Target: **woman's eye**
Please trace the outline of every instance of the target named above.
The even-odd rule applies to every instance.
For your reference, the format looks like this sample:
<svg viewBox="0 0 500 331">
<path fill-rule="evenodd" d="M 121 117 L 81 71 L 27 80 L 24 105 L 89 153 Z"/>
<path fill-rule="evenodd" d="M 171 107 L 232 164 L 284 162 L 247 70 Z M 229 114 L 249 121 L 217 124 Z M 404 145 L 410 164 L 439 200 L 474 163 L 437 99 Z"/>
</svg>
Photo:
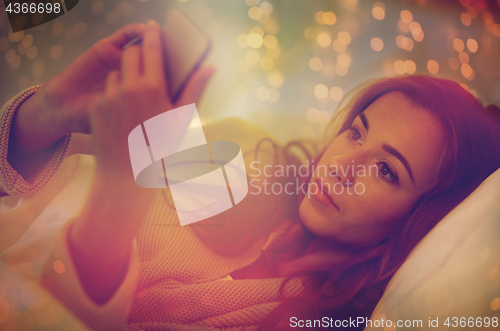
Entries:
<svg viewBox="0 0 500 331">
<path fill-rule="evenodd" d="M 378 162 L 377 165 L 379 170 L 379 174 L 381 178 L 388 181 L 392 183 L 396 182 L 396 178 L 393 174 L 393 173 L 387 165 L 386 163 L 382 162 Z"/>
<path fill-rule="evenodd" d="M 350 137 L 353 141 L 359 142 L 357 143 L 362 143 L 362 137 L 358 130 L 353 127 L 350 128 L 351 132 Z"/>
</svg>

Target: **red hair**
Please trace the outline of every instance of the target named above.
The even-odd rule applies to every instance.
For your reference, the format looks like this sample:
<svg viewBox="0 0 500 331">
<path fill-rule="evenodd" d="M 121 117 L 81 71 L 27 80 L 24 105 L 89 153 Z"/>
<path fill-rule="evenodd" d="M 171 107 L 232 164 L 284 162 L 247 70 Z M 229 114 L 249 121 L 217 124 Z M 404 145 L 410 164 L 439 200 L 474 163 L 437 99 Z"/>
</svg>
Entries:
<svg viewBox="0 0 500 331">
<path fill-rule="evenodd" d="M 333 318 L 364 316 L 369 317 L 389 281 L 414 247 L 438 222 L 473 191 L 477 186 L 500 166 L 500 131 L 491 117 L 491 113 L 499 114 L 498 107 L 491 105 L 486 108 L 473 96 L 454 81 L 419 75 L 377 79 L 369 81 L 344 98 L 351 100 L 337 112 L 327 127 L 324 145 L 317 150 L 323 150 L 332 139 L 350 127 L 355 117 L 381 96 L 392 91 L 400 91 L 414 105 L 426 110 L 439 121 L 446 136 L 445 144 L 429 189 L 421 195 L 411 210 L 409 217 L 401 221 L 394 235 L 374 247 L 357 252 L 356 257 L 348 261 L 343 266 L 317 272 L 304 272 L 287 278 L 281 288 L 294 277 L 305 276 L 310 295 L 302 298 L 283 298 L 282 303 L 261 322 L 261 330 L 276 329 L 291 316 L 316 319 L 326 316 Z M 273 204 L 278 213 L 269 213 L 269 218 L 256 223 L 255 219 L 246 219 L 243 210 L 250 207 L 251 198 L 246 203 L 225 214 L 228 221 L 215 232 L 206 232 L 206 227 L 196 227 L 200 236 L 218 250 L 223 251 L 246 248 L 257 238 L 269 232 L 286 217 L 280 217 L 284 205 L 290 201 L 280 200 Z M 323 152 L 314 154 L 314 149 L 294 140 L 283 148 L 286 162 L 295 163 L 299 160 L 291 150 L 298 146 L 309 159 L 319 159 Z M 285 234 L 280 247 L 275 247 L 276 254 L 267 253 L 271 260 L 282 258 L 281 252 L 292 246 Z M 233 242 L 221 242 L 220 236 L 228 231 L 246 235 L 237 237 Z M 298 213 L 298 204 L 291 208 Z M 278 147 L 271 141 L 273 145 L 278 155 Z"/>
</svg>

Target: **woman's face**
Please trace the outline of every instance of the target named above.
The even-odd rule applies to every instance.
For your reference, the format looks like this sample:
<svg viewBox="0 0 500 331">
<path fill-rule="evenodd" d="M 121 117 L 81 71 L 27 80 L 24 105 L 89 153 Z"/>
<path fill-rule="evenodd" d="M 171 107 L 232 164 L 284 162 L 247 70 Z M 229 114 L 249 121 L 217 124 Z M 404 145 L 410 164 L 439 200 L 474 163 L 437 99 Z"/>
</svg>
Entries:
<svg viewBox="0 0 500 331">
<path fill-rule="evenodd" d="M 375 245 L 385 238 L 390 237 L 397 224 L 406 218 L 417 199 L 428 187 L 434 175 L 444 142 L 444 134 L 438 122 L 425 109 L 411 105 L 401 92 L 391 92 L 382 96 L 365 109 L 352 123 L 352 127 L 335 138 L 330 144 L 317 165 L 310 182 L 308 191 L 300 206 L 300 216 L 305 226 L 313 233 L 321 237 L 332 238 L 337 242 L 361 248 Z"/>
</svg>

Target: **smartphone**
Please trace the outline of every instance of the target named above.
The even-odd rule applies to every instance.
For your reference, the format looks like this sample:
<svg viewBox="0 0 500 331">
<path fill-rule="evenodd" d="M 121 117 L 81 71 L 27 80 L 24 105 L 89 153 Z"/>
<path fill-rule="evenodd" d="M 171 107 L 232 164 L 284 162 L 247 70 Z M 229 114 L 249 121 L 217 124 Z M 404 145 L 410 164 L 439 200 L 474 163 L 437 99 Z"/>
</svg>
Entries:
<svg viewBox="0 0 500 331">
<path fill-rule="evenodd" d="M 165 68 L 167 77 L 170 96 L 173 102 L 176 102 L 183 90 L 188 80 L 193 73 L 202 63 L 207 56 L 211 48 L 211 42 L 209 37 L 184 13 L 177 11 L 173 11 L 168 17 L 163 29 L 164 41 Z"/>
<path fill-rule="evenodd" d="M 184 13 L 173 10 L 168 17 L 163 29 L 164 57 L 165 68 L 169 92 L 172 102 L 175 103 L 180 96 L 187 82 L 196 69 L 201 65 L 211 49 L 211 39 Z M 141 38 L 137 38 L 128 43 L 124 48 L 141 42 Z"/>
</svg>

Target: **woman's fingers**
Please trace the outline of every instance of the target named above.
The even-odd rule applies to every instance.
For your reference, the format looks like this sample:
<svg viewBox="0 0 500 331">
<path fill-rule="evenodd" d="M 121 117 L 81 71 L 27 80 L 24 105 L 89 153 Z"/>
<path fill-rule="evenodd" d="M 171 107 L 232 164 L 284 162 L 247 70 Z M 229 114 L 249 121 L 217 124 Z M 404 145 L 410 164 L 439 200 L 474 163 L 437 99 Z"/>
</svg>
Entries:
<svg viewBox="0 0 500 331">
<path fill-rule="evenodd" d="M 106 94 L 109 99 L 115 99 L 118 95 L 119 86 L 120 82 L 120 73 L 117 71 L 112 71 L 108 76 L 106 82 Z"/>
<path fill-rule="evenodd" d="M 195 71 L 191 77 L 188 81 L 178 101 L 176 106 L 180 106 L 193 103 L 198 104 L 205 89 L 208 82 L 216 70 L 216 67 L 211 65 L 207 65 Z"/>
<path fill-rule="evenodd" d="M 145 78 L 151 83 L 163 88 L 166 84 L 164 75 L 163 52 L 163 47 L 161 31 L 157 23 L 153 21 L 149 21 L 143 38 L 143 50 L 144 72 Z"/>
<path fill-rule="evenodd" d="M 140 48 L 137 46 L 131 46 L 124 50 L 121 65 L 121 72 L 123 83 L 125 88 L 133 88 L 136 83 L 140 77 Z"/>
<path fill-rule="evenodd" d="M 146 25 L 142 23 L 134 23 L 136 24 L 131 24 L 124 27 L 110 35 L 107 39 L 115 46 L 119 48 L 124 46 L 132 40 L 139 37 L 142 37 L 146 29 Z"/>
</svg>

